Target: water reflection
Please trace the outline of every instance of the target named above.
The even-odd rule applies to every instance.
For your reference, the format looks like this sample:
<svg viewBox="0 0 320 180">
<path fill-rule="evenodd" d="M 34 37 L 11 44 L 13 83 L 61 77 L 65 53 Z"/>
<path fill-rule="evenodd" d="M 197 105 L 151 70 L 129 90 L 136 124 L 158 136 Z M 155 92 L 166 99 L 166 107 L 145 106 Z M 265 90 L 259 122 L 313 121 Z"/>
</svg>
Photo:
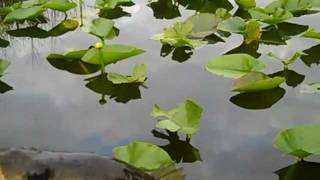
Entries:
<svg viewBox="0 0 320 180">
<path fill-rule="evenodd" d="M 244 41 L 243 41 L 241 45 L 225 53 L 226 54 L 234 54 L 243 53 L 248 54 L 252 56 L 257 58 L 261 56 L 261 53 L 258 52 L 259 47 L 259 43 L 256 41 L 254 41 L 250 43 L 249 44 Z"/>
<path fill-rule="evenodd" d="M 284 70 L 274 73 L 268 76 L 273 77 L 280 76 L 286 78 L 286 84 L 291 87 L 296 87 L 302 83 L 305 79 L 305 75 L 300 74 L 292 70 L 288 69 L 284 69 Z"/>
<path fill-rule="evenodd" d="M 36 25 L 31 26 L 23 28 L 20 28 L 12 30 L 6 31 L 7 34 L 14 37 L 23 37 L 38 38 L 42 39 L 50 37 L 55 37 L 63 35 L 78 28 L 79 24 L 78 21 L 70 19 L 68 19 L 62 21 L 55 26 L 49 30 L 47 30 L 40 28 Z"/>
<path fill-rule="evenodd" d="M 312 64 L 316 64 L 316 65 L 320 64 L 320 58 L 319 54 L 320 50 L 320 44 L 316 45 L 303 51 L 304 55 L 302 55 L 301 59 L 306 65 L 310 67 Z"/>
<path fill-rule="evenodd" d="M 279 180 L 319 180 L 320 178 L 320 163 L 314 162 L 303 161 L 299 161 L 299 162 L 293 164 L 287 167 L 281 169 L 275 172 L 279 177 Z"/>
<path fill-rule="evenodd" d="M 199 149 L 195 147 L 190 143 L 190 139 L 182 140 L 180 138 L 177 132 L 174 132 L 166 131 L 167 134 L 161 132 L 156 130 L 152 131 L 153 136 L 161 139 L 168 140 L 169 144 L 160 147 L 164 149 L 171 157 L 174 160 L 178 163 L 180 162 L 187 163 L 192 163 L 198 161 L 202 161 Z"/>
<path fill-rule="evenodd" d="M 131 100 L 140 99 L 141 95 L 139 87 L 143 85 L 140 83 L 132 83 L 118 84 L 114 84 L 110 81 L 108 80 L 107 75 L 108 74 L 102 74 L 85 80 L 89 82 L 85 86 L 97 94 L 101 94 L 100 104 L 104 104 L 108 102 L 107 101 L 104 96 L 109 96 L 109 99 L 114 99 L 116 102 L 125 103 L 129 102 Z"/>
<path fill-rule="evenodd" d="M 158 1 L 154 1 L 149 4 L 149 7 L 151 7 L 153 11 L 154 15 L 155 18 L 160 19 L 172 19 L 181 16 L 181 14 L 179 10 L 178 2 L 171 0 L 156 0 Z"/>
<path fill-rule="evenodd" d="M 255 92 L 241 93 L 234 96 L 230 98 L 230 101 L 234 104 L 240 107 L 247 109 L 266 109 L 271 107 L 281 99 L 284 97 L 286 91 L 282 88 L 281 89 L 280 87 L 269 90 Z"/>
</svg>

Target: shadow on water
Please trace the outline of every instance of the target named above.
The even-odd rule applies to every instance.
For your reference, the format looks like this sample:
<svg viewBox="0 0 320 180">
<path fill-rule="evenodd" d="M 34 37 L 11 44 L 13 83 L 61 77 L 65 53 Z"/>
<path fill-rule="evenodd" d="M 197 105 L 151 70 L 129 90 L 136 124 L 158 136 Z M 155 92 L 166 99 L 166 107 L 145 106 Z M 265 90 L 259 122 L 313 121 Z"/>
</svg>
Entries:
<svg viewBox="0 0 320 180">
<path fill-rule="evenodd" d="M 247 109 L 266 109 L 271 107 L 275 104 L 281 99 L 283 98 L 286 92 L 285 89 L 279 87 L 274 89 L 256 92 L 241 93 L 234 96 L 230 98 L 230 101 L 234 104 L 240 107 Z"/>
<path fill-rule="evenodd" d="M 181 140 L 177 132 L 174 133 L 169 131 L 166 131 L 167 134 L 160 132 L 156 130 L 152 130 L 152 132 L 153 136 L 158 138 L 161 139 L 169 141 L 169 144 L 160 147 L 164 149 L 171 157 L 174 160 L 178 163 L 180 162 L 187 163 L 192 163 L 198 161 L 202 161 L 199 149 L 198 149 L 192 145 L 188 139 L 184 140 Z"/>
<path fill-rule="evenodd" d="M 303 161 L 299 161 L 299 162 L 293 164 L 287 167 L 278 170 L 274 173 L 277 174 L 279 176 L 279 180 L 319 180 L 320 178 L 320 163 Z"/>
<path fill-rule="evenodd" d="M 126 103 L 132 100 L 141 99 L 141 95 L 139 87 L 143 85 L 140 83 L 119 84 L 115 84 L 108 80 L 107 75 L 108 74 L 102 74 L 85 80 L 89 82 L 85 86 L 97 94 L 101 94 L 100 104 L 104 104 L 107 102 L 105 98 L 105 96 L 109 96 L 110 99 L 114 99 L 117 102 L 122 103 Z"/>
</svg>

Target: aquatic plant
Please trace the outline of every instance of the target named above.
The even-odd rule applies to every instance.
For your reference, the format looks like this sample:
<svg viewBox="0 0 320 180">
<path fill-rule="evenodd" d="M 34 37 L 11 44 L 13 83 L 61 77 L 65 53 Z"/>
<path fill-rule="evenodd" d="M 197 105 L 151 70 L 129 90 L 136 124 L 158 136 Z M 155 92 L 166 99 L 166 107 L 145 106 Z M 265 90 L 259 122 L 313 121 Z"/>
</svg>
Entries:
<svg viewBox="0 0 320 180">
<path fill-rule="evenodd" d="M 115 159 L 122 161 L 135 167 L 146 171 L 152 171 L 156 170 L 160 168 L 164 168 L 175 165 L 175 163 L 170 157 L 167 153 L 166 151 L 155 145 L 150 143 L 140 142 L 134 142 L 127 145 L 114 148 L 113 152 Z"/>
<path fill-rule="evenodd" d="M 168 111 L 166 111 L 162 110 L 160 106 L 156 104 L 154 106 L 151 115 L 156 118 L 163 118 L 161 117 L 165 118 L 161 120 L 156 124 L 156 128 L 163 129 L 173 132 L 181 132 L 187 135 L 188 137 L 189 138 L 199 130 L 200 123 L 203 110 L 203 108 L 191 100 L 186 100 L 186 101 L 180 104 L 175 108 Z"/>
<path fill-rule="evenodd" d="M 76 7 L 76 3 L 72 2 L 68 0 L 29 0 L 17 3 L 16 3 L 9 7 L 5 7 L 0 10 L 1 11 L 6 13 L 1 13 L 4 18 L 4 22 L 7 23 L 11 23 L 17 21 L 29 20 L 33 20 L 43 15 L 43 11 L 44 12 L 48 9 L 50 9 L 56 11 L 60 11 L 64 13 L 65 13 L 71 9 Z"/>
<path fill-rule="evenodd" d="M 305 125 L 297 126 L 292 128 L 286 129 L 277 134 L 273 141 L 273 145 L 278 149 L 288 154 L 296 157 L 300 159 L 302 159 L 311 155 L 319 155 L 320 153 L 320 149 L 318 144 L 320 143 L 320 138 L 318 137 L 320 126 L 319 124 L 307 124 L 309 125 Z"/>
</svg>

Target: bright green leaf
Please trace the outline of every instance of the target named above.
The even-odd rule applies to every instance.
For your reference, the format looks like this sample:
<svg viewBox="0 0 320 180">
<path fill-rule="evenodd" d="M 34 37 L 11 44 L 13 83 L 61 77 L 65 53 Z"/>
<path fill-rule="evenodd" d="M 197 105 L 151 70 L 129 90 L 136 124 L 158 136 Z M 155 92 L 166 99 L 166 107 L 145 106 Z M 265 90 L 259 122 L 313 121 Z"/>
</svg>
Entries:
<svg viewBox="0 0 320 180">
<path fill-rule="evenodd" d="M 174 165 L 175 163 L 168 154 L 168 153 L 159 147 L 153 144 L 142 142 L 135 142 L 129 144 L 125 146 L 117 147 L 113 149 L 113 152 L 115 159 L 122 161 L 126 163 L 142 170 L 149 171 L 158 170 L 156 169 L 168 167 Z"/>
<path fill-rule="evenodd" d="M 251 72 L 258 72 L 264 69 L 265 68 L 265 64 L 259 60 L 247 54 L 233 54 L 229 55 L 224 55 L 212 60 L 208 62 L 206 69 L 210 72 L 214 74 L 220 75 L 231 78 L 238 78 L 242 76 Z"/>
<path fill-rule="evenodd" d="M 3 76 L 6 70 L 9 66 L 10 65 L 10 61 L 4 60 L 5 59 L 0 59 L 0 76 Z"/>
<path fill-rule="evenodd" d="M 180 131 L 183 133 L 191 135 L 197 132 L 199 128 L 201 117 L 203 110 L 204 109 L 191 100 L 186 100 L 185 102 L 178 105 L 178 107 L 169 111 L 164 111 L 157 105 L 155 105 L 152 112 L 152 116 L 155 117 L 163 117 L 167 118 L 163 120 L 158 122 L 156 126 L 158 128 L 165 129 L 174 132 Z"/>
<path fill-rule="evenodd" d="M 320 39 L 320 32 L 315 29 L 311 29 L 309 30 L 303 34 L 303 37 L 316 39 Z"/>
<path fill-rule="evenodd" d="M 108 19 L 102 18 L 97 18 L 93 20 L 91 26 L 89 28 L 89 33 L 100 38 L 111 38 L 115 37 L 115 33 L 113 27 L 114 29 L 114 21 Z"/>
<path fill-rule="evenodd" d="M 246 10 L 256 7 L 256 1 L 254 0 L 235 0 L 236 2 L 239 6 L 241 8 Z"/>
<path fill-rule="evenodd" d="M 76 7 L 77 5 L 76 3 L 72 2 L 71 2 L 68 0 L 48 0 L 47 3 L 44 4 L 44 7 L 54 10 L 65 12 L 71 9 Z"/>
<path fill-rule="evenodd" d="M 309 125 L 304 125 L 288 129 L 285 130 L 281 132 L 275 137 L 273 141 L 273 145 L 278 149 L 290 155 L 296 156 L 297 157 L 301 159 L 306 157 L 310 155 L 320 155 L 320 145 L 319 147 L 320 141 L 320 125 L 318 124 L 311 124 Z"/>
<path fill-rule="evenodd" d="M 243 33 L 245 31 L 246 21 L 239 17 L 232 17 L 220 23 L 217 28 L 219 30 L 234 33 Z"/>
<path fill-rule="evenodd" d="M 232 88 L 232 91 L 245 92 L 254 92 L 268 90 L 272 89 L 277 87 L 284 82 L 285 82 L 285 78 L 283 77 L 279 77 L 277 76 L 272 78 L 268 76 L 263 73 L 259 72 L 252 72 L 248 74 L 247 74 L 236 80 Z"/>
<path fill-rule="evenodd" d="M 88 63 L 101 65 L 102 63 L 100 62 L 103 62 L 104 67 L 105 66 L 128 58 L 131 57 L 144 53 L 144 50 L 139 48 L 134 47 L 127 45 L 116 44 L 112 44 L 110 45 L 106 45 L 101 49 L 97 49 L 93 48 L 88 51 L 84 56 L 82 59 L 83 61 Z"/>
<path fill-rule="evenodd" d="M 252 8 L 254 9 L 250 9 L 249 12 L 252 18 L 272 25 L 280 23 L 288 20 L 294 16 L 288 11 L 281 9 L 277 9 L 273 12 L 269 12 L 261 8 Z"/>
</svg>

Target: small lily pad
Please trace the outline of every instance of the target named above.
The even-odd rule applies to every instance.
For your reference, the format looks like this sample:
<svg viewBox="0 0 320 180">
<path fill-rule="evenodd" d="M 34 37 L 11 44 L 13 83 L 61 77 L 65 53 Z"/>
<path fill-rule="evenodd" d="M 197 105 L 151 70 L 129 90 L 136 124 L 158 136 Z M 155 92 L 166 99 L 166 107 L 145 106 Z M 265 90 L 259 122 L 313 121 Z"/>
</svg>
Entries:
<svg viewBox="0 0 320 180">
<path fill-rule="evenodd" d="M 277 77 L 272 77 L 272 78 L 268 76 L 263 73 L 259 72 L 252 72 L 250 73 L 249 73 L 236 80 L 232 88 L 232 91 L 243 92 L 254 92 L 267 90 L 272 89 L 277 87 L 284 82 L 285 82 L 286 79 L 283 77 L 275 76 Z"/>
<path fill-rule="evenodd" d="M 116 34 L 114 30 L 114 21 L 108 19 L 102 18 L 97 18 L 93 20 L 91 25 L 89 28 L 89 33 L 100 38 L 106 39 L 107 38 L 111 39 L 112 38 L 116 36 Z"/>
<path fill-rule="evenodd" d="M 113 152 L 115 159 L 119 160 L 140 169 L 146 171 L 152 171 L 156 170 L 160 168 L 163 168 L 175 165 L 175 163 L 171 158 L 168 153 L 161 148 L 155 145 L 150 143 L 140 142 L 134 142 L 124 146 L 117 147 L 113 149 Z"/>
<path fill-rule="evenodd" d="M 169 111 L 165 111 L 161 110 L 160 106 L 156 104 L 153 108 L 152 115 L 154 117 L 165 117 L 166 119 L 159 121 L 156 126 L 157 128 L 169 130 L 169 131 L 174 132 L 180 131 L 183 133 L 191 135 L 197 132 L 199 128 L 201 118 L 203 110 L 204 109 L 191 100 L 187 100 L 183 103 L 178 105 L 178 107 Z"/>
</svg>

